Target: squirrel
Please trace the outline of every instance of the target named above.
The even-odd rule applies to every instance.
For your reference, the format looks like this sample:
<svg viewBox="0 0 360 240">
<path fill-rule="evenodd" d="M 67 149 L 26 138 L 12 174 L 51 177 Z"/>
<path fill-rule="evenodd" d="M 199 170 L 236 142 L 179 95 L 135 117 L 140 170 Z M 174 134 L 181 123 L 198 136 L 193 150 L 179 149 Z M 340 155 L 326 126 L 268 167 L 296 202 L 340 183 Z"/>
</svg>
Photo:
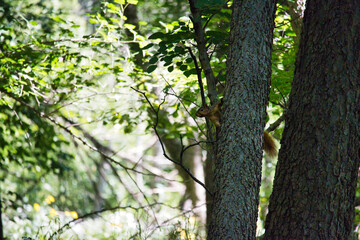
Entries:
<svg viewBox="0 0 360 240">
<path fill-rule="evenodd" d="M 210 107 L 206 104 L 199 108 L 196 113 L 195 115 L 198 117 L 205 117 L 209 119 L 216 127 L 217 134 L 220 130 L 221 106 L 222 108 L 223 103 L 222 98 L 219 103 L 217 103 L 214 107 Z M 266 131 L 264 131 L 264 137 L 263 135 L 264 141 L 264 150 L 268 156 L 272 158 L 277 156 L 277 153 L 276 144 L 272 136 Z"/>
</svg>

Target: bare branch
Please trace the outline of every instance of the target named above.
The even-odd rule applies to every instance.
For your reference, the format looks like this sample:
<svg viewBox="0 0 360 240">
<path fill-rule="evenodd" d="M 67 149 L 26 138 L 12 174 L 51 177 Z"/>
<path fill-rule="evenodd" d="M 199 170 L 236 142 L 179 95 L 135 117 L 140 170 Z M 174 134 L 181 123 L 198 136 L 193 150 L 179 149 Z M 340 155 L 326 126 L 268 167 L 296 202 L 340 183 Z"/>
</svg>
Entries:
<svg viewBox="0 0 360 240">
<path fill-rule="evenodd" d="M 197 126 L 204 135 L 206 135 L 200 127 L 198 123 L 194 117 L 192 116 L 183 102 L 181 97 L 177 95 L 174 89 L 173 88 L 168 82 L 165 78 L 166 77 L 162 76 L 167 84 L 173 92 L 173 94 L 169 93 L 167 94 L 175 96 L 181 104 L 190 117 L 192 118 Z M 200 78 L 200 82 L 202 82 L 201 80 Z M 190 102 L 192 103 L 191 100 Z M 201 76 L 201 73 L 200 74 Z M 203 103 L 204 105 L 204 102 Z"/>
<path fill-rule="evenodd" d="M 155 231 L 157 229 L 174 220 L 175 219 L 176 219 L 189 213 L 194 211 L 194 209 L 201 207 L 203 207 L 204 204 L 203 204 L 196 206 L 189 210 L 185 211 L 184 211 L 181 213 L 175 216 L 164 221 L 159 225 L 152 230 L 146 237 L 146 239 L 150 237 Z"/>
<path fill-rule="evenodd" d="M 160 104 L 157 110 L 153 106 L 148 98 L 145 93 L 132 87 L 130 88 L 142 95 L 145 99 L 155 114 L 156 116 L 155 124 L 154 122 L 153 128 L 159 140 L 161 147 L 162 148 L 164 157 L 170 161 L 182 167 L 182 168 L 193 180 L 199 184 L 212 196 L 212 194 L 208 188 L 206 187 L 204 183 L 203 183 L 192 174 L 190 170 L 183 165 L 182 162 L 181 158 L 180 157 L 180 162 L 174 160 L 167 155 L 164 145 L 160 136 L 157 129 L 159 119 L 158 114 L 160 110 L 162 104 L 164 103 L 165 99 L 164 97 L 163 101 Z M 182 149 L 182 153 L 183 155 L 183 151 Z"/>
<path fill-rule="evenodd" d="M 206 101 L 205 98 L 205 96 L 203 84 L 201 74 L 202 71 L 198 64 L 196 56 L 193 53 L 190 47 L 187 47 L 188 51 L 194 62 L 195 68 L 197 73 L 197 77 L 199 85 L 201 96 L 202 101 L 202 105 L 204 105 Z"/>
<path fill-rule="evenodd" d="M 269 132 L 273 131 L 285 120 L 286 116 L 286 111 L 284 111 L 284 112 L 280 118 L 279 118 L 266 129 L 267 132 Z"/>
</svg>

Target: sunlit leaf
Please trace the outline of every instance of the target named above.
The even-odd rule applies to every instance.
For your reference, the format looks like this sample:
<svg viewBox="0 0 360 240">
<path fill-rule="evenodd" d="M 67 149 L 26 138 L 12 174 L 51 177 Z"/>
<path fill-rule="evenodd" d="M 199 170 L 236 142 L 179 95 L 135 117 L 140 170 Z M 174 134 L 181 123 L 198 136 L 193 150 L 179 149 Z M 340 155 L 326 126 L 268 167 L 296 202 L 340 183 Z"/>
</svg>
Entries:
<svg viewBox="0 0 360 240">
<path fill-rule="evenodd" d="M 130 4 L 136 5 L 138 2 L 138 0 L 128 0 L 126 1 Z"/>
</svg>

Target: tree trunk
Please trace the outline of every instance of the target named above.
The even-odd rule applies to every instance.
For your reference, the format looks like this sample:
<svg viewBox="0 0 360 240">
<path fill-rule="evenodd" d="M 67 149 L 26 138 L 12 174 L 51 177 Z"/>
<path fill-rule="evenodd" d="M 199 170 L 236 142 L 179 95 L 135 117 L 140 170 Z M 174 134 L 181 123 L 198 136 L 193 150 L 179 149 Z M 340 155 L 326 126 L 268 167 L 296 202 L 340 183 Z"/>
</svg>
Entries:
<svg viewBox="0 0 360 240">
<path fill-rule="evenodd" d="M 204 168 L 204 178 L 206 187 L 212 192 L 214 192 L 214 165 L 215 157 L 213 146 L 214 148 L 214 144 L 208 144 L 208 147 L 206 157 L 206 161 L 205 159 L 203 170 Z M 210 193 L 206 191 L 206 229 L 209 229 L 212 210 L 213 208 L 213 198 L 210 194 Z"/>
<path fill-rule="evenodd" d="M 126 15 L 126 22 L 127 24 L 131 24 L 135 26 L 135 31 L 139 31 L 139 22 L 137 12 L 137 6 L 132 4 L 128 4 L 125 9 L 124 12 L 125 17 Z M 136 65 L 141 67 L 144 71 L 146 69 L 148 64 L 143 61 L 143 53 L 139 45 L 139 43 L 128 43 L 129 46 L 131 50 L 135 55 L 134 56 L 134 61 Z M 134 34 L 130 31 L 127 29 L 125 29 L 125 33 L 130 41 L 136 40 L 134 38 Z"/>
<path fill-rule="evenodd" d="M 258 210 L 259 190 L 261 178 L 261 167 L 263 136 L 271 73 L 271 60 L 272 34 L 274 23 L 275 1 L 269 0 L 248 0 L 246 1 L 234 1 L 230 40 L 230 49 L 228 59 L 227 80 L 224 97 L 222 124 L 218 142 L 218 151 L 214 178 L 215 188 L 211 222 L 209 228 L 208 239 L 255 239 Z"/>
<path fill-rule="evenodd" d="M 354 211 L 354 204 L 360 156 L 360 78 L 359 74 L 360 40 L 359 36 L 360 30 L 360 2 L 353 0 L 336 1 L 314 0 L 308 0 L 304 18 L 304 24 L 289 106 L 274 183 L 274 187 L 269 206 L 269 212 L 267 217 L 265 239 L 347 239 L 352 230 Z"/>
</svg>

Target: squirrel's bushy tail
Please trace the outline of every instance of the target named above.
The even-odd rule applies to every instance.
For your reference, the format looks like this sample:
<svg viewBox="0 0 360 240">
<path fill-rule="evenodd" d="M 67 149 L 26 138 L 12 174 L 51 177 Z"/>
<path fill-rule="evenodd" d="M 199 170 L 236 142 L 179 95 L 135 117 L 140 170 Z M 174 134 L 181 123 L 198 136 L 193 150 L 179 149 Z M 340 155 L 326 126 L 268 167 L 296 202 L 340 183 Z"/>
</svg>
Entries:
<svg viewBox="0 0 360 240">
<path fill-rule="evenodd" d="M 264 131 L 264 150 L 266 154 L 272 158 L 277 156 L 277 149 L 276 144 L 273 138 L 268 132 Z"/>
</svg>

